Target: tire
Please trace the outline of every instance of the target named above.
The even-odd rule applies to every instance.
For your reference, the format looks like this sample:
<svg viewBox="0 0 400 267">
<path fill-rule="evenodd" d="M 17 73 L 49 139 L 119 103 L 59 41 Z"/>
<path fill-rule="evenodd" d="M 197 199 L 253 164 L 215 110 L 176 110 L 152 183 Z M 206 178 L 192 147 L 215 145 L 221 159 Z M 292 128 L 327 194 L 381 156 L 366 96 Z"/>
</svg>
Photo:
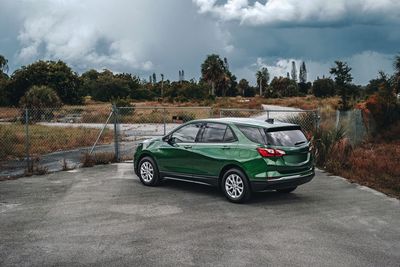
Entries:
<svg viewBox="0 0 400 267">
<path fill-rule="evenodd" d="M 290 193 L 294 191 L 297 187 L 290 187 L 292 188 L 278 189 L 276 190 L 277 192 L 282 193 Z"/>
<path fill-rule="evenodd" d="M 247 178 L 245 174 L 241 170 L 237 169 L 229 169 L 223 176 L 221 187 L 224 194 L 226 198 L 230 201 L 234 203 L 243 203 L 250 199 L 251 195 L 251 189 Z"/>
<path fill-rule="evenodd" d="M 155 162 L 152 158 L 146 156 L 146 157 L 142 158 L 139 163 L 138 165 L 138 169 L 137 173 L 140 180 L 144 185 L 149 186 L 155 186 L 159 184 L 160 182 L 160 178 L 158 168 Z"/>
</svg>

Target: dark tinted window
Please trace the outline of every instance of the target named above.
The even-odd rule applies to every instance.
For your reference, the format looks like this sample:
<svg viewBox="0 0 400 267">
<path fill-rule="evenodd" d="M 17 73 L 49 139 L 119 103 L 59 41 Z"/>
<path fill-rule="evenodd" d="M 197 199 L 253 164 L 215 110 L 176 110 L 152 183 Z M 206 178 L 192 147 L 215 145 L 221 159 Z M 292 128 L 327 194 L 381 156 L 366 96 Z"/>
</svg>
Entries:
<svg viewBox="0 0 400 267">
<path fill-rule="evenodd" d="M 179 143 L 191 142 L 195 142 L 196 137 L 199 130 L 201 126 L 201 124 L 191 124 L 184 126 L 176 131 L 172 134 L 172 137 L 176 139 L 174 140 Z"/>
<path fill-rule="evenodd" d="M 257 127 L 245 126 L 241 125 L 237 125 L 237 126 L 242 133 L 250 140 L 256 143 L 261 144 L 265 144 L 265 135 L 262 129 L 261 129 Z"/>
<path fill-rule="evenodd" d="M 234 135 L 230 127 L 227 127 L 224 138 L 224 142 L 232 142 L 236 141 L 236 137 Z"/>
<path fill-rule="evenodd" d="M 269 145 L 280 146 L 298 146 L 306 144 L 308 142 L 306 138 L 301 130 L 283 130 L 281 131 L 276 131 L 268 132 L 266 133 L 267 137 L 267 142 Z"/>
<path fill-rule="evenodd" d="M 204 127 L 204 128 L 201 141 L 204 142 L 223 142 L 227 126 L 222 124 L 214 123 L 207 123 Z"/>
</svg>

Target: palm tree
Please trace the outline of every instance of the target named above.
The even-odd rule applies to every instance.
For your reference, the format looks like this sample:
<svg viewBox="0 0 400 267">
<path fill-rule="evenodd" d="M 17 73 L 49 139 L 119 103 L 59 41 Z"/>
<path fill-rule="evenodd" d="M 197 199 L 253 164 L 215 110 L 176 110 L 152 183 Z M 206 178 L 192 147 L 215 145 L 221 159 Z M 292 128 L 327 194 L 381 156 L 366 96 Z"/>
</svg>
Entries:
<svg viewBox="0 0 400 267">
<path fill-rule="evenodd" d="M 225 68 L 224 63 L 218 55 L 214 54 L 210 55 L 208 55 L 206 59 L 201 66 L 201 71 L 203 79 L 211 83 L 212 88 L 210 93 L 211 95 L 215 95 L 215 86 L 216 82 L 217 82 L 224 78 L 225 72 Z"/>
<path fill-rule="evenodd" d="M 164 94 L 163 91 L 164 76 L 164 74 L 160 74 L 161 78 L 161 96 L 162 98 Z"/>
<path fill-rule="evenodd" d="M 263 87 L 265 87 L 268 85 L 269 77 L 270 79 L 268 70 L 265 66 L 258 71 L 256 73 L 257 84 L 258 84 L 260 92 L 260 96 L 262 96 Z"/>
</svg>

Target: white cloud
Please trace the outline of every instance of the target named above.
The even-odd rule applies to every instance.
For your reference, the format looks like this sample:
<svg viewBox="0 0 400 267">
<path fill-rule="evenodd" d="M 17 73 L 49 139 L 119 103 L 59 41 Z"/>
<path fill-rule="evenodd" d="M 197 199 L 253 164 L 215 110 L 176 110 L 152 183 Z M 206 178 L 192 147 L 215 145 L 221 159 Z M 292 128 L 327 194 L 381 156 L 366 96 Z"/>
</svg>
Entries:
<svg viewBox="0 0 400 267">
<path fill-rule="evenodd" d="M 72 65 L 75 69 L 84 70 L 90 68 L 100 69 L 107 68 L 116 71 L 126 71 L 144 73 L 151 71 L 162 72 L 168 75 L 172 71 L 177 73 L 178 68 L 186 70 L 188 76 L 194 74 L 200 63 L 199 58 L 192 60 L 194 52 L 199 56 L 204 57 L 209 52 L 228 53 L 234 52 L 234 46 L 229 42 L 230 36 L 228 32 L 222 30 L 218 22 L 208 20 L 196 12 L 196 8 L 192 3 L 185 0 L 158 1 L 154 0 L 140 1 L 126 1 L 122 0 L 108 1 L 87 0 L 83 1 L 44 0 L 39 2 L 30 0 L 24 0 L 23 7 L 19 11 L 23 21 L 23 27 L 19 30 L 18 39 L 20 46 L 16 56 L 20 64 L 27 64 L 37 59 L 61 59 Z M 167 66 L 176 70 L 163 69 Z M 173 62 L 166 64 L 172 58 Z"/>
<path fill-rule="evenodd" d="M 268 0 L 264 4 L 258 1 L 251 5 L 248 0 L 228 0 L 223 4 L 217 4 L 215 0 L 192 0 L 199 8 L 199 13 L 210 13 L 215 15 L 222 20 L 237 20 L 243 23 L 253 25 L 307 25 L 317 27 L 323 25 L 340 24 L 344 24 L 352 22 L 357 23 L 376 23 L 382 21 L 400 21 L 400 1 L 396 0 L 334 0 L 330 1 L 324 0 Z"/>
</svg>

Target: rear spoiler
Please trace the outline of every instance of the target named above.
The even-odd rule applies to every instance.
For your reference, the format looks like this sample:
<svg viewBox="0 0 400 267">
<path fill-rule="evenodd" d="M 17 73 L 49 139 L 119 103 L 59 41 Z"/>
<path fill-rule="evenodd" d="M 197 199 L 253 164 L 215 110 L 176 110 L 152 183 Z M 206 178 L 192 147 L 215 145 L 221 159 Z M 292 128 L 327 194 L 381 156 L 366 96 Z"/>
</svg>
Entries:
<svg viewBox="0 0 400 267">
<path fill-rule="evenodd" d="M 301 127 L 297 125 L 291 125 L 289 126 L 274 127 L 270 128 L 265 128 L 265 131 L 268 132 L 284 131 L 293 130 L 301 130 Z"/>
</svg>

